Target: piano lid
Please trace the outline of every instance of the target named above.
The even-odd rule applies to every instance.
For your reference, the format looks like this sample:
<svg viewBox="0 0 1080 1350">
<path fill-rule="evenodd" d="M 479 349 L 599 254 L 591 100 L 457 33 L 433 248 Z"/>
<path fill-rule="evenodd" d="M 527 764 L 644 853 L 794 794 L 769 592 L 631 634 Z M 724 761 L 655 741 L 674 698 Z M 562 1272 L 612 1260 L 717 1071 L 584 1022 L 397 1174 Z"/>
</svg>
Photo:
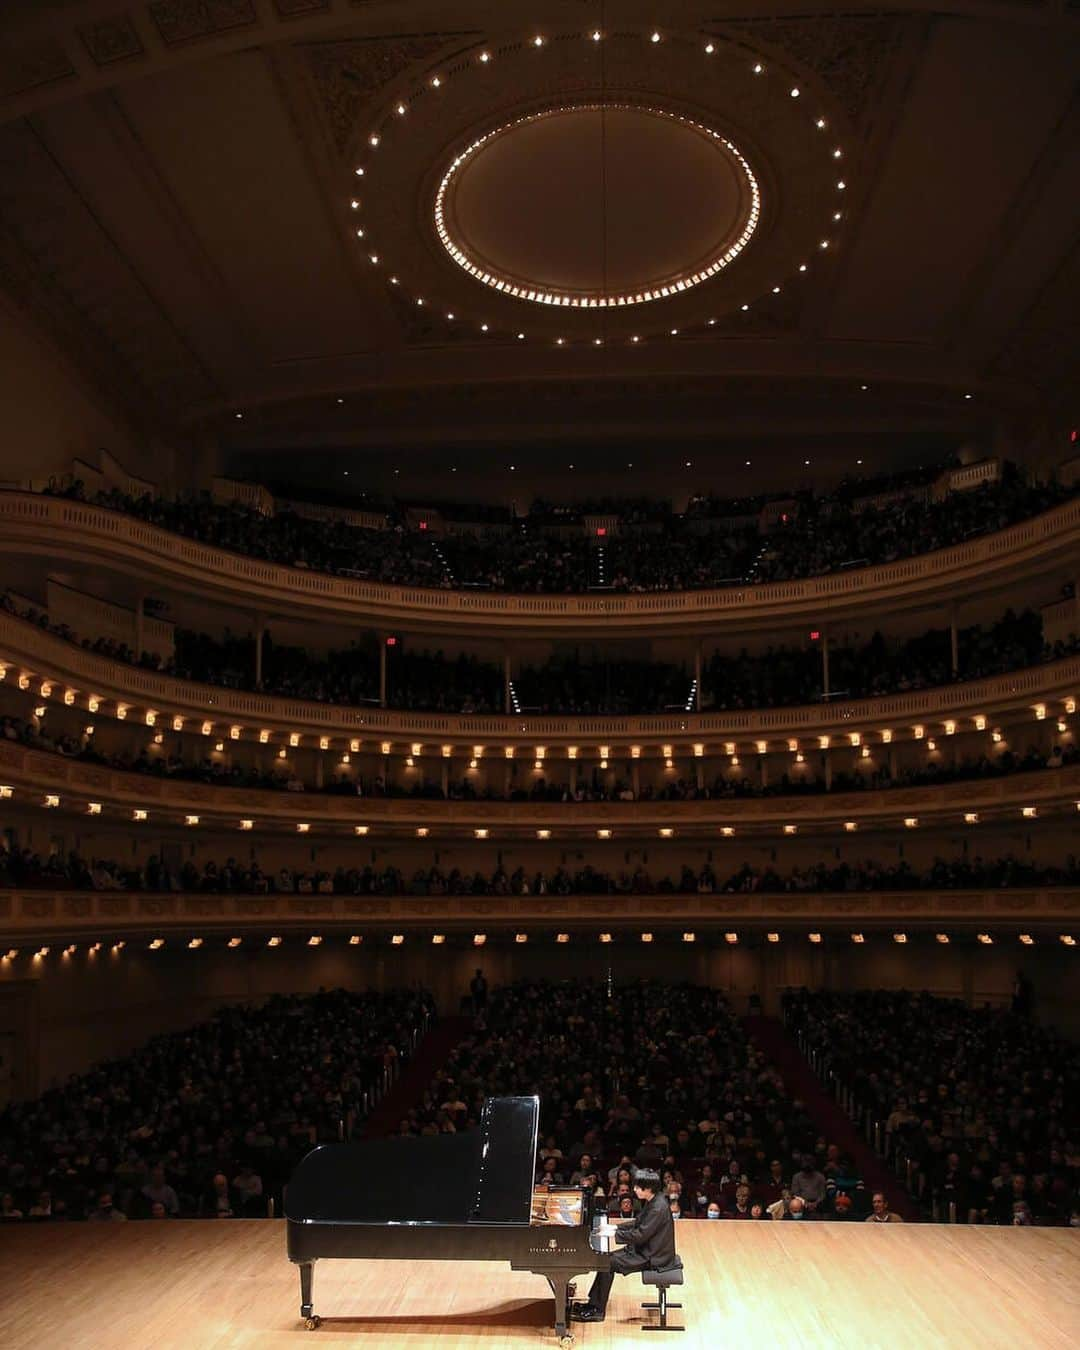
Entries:
<svg viewBox="0 0 1080 1350">
<path fill-rule="evenodd" d="M 488 1098 L 477 1130 L 450 1135 L 399 1137 L 320 1146 L 305 1156 L 295 1171 L 285 1193 L 285 1217 L 295 1222 L 320 1223 L 461 1225 L 470 1223 L 529 1224 L 539 1116 L 538 1097 Z"/>
</svg>

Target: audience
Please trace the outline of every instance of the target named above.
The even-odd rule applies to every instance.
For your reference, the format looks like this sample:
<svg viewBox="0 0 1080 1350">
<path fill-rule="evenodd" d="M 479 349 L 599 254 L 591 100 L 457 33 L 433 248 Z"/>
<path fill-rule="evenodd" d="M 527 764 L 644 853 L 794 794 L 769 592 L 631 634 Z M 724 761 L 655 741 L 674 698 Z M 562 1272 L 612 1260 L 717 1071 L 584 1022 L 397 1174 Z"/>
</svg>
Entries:
<svg viewBox="0 0 1080 1350">
<path fill-rule="evenodd" d="M 263 691 L 293 698 L 353 706 L 380 704 L 379 660 L 376 650 L 356 645 L 321 656 L 302 647 L 276 644 L 269 633 L 264 636 L 260 681 L 256 681 L 255 638 L 225 633 L 222 638 L 176 628 L 174 654 L 168 660 L 109 639 L 81 639 L 65 624 L 53 624 L 46 613 L 19 606 L 7 593 L 0 595 L 0 607 L 93 653 L 179 678 L 238 689 Z M 866 643 L 831 643 L 828 699 L 874 697 L 980 678 L 1059 659 L 1080 651 L 1078 635 L 1050 644 L 1043 641 L 1041 615 L 1030 610 L 1017 614 L 1010 610 L 991 626 L 973 625 L 958 632 L 958 669 L 952 673 L 950 632 L 940 628 L 896 645 L 877 632 Z M 668 662 L 623 659 L 583 661 L 575 657 L 522 668 L 510 683 L 510 710 L 516 714 L 597 715 L 694 710 L 697 694 L 690 671 Z M 703 668 L 701 707 L 722 710 L 799 705 L 825 699 L 822 652 L 813 644 L 808 647 L 769 646 L 762 654 L 712 655 Z M 386 703 L 389 707 L 471 715 L 507 712 L 502 672 L 493 664 L 472 656 L 394 648 L 387 661 Z"/>
<path fill-rule="evenodd" d="M 910 1159 L 912 1186 L 943 1219 L 954 1205 L 957 1222 L 1000 1224 L 1070 1224 L 1080 1207 L 1080 1048 L 1031 1018 L 1023 1001 L 1013 1008 L 968 1006 L 964 1002 L 904 991 L 812 992 L 801 990 L 784 998 L 788 1025 L 852 1093 L 858 1109 L 884 1124 L 886 1154 Z M 886 1204 L 880 1212 L 875 1195 L 875 1221 L 895 1221 Z"/>
<path fill-rule="evenodd" d="M 789 1098 L 777 1069 L 766 1062 L 718 990 L 649 980 L 611 987 L 602 981 L 521 981 L 494 990 L 470 1037 L 459 1044 L 397 1129 L 402 1136 L 450 1133 L 475 1127 L 488 1095 L 538 1093 L 541 1101 L 541 1138 L 536 1177 L 537 1186 L 585 1185 L 613 1217 L 632 1217 L 638 1210 L 631 1186 L 639 1169 L 658 1169 L 664 1191 L 676 1219 L 763 1219 L 773 1173 L 792 1179 L 801 1164 L 828 1157 L 829 1147 L 799 1101 Z M 820 1203 L 815 1217 L 834 1217 L 832 1196 Z M 781 1205 L 797 1204 L 791 1184 L 781 1186 Z M 862 1192 L 850 1167 L 853 1194 Z"/>
<path fill-rule="evenodd" d="M 499 863 L 492 872 L 433 866 L 415 869 L 409 877 L 394 865 L 323 868 L 285 866 L 264 872 L 256 860 L 196 863 L 191 857 L 177 866 L 155 853 L 142 862 L 122 862 L 53 849 L 47 856 L 12 842 L 9 833 L 0 832 L 0 887 L 61 887 L 74 889 L 261 894 L 502 895 L 571 895 L 803 893 L 972 889 L 1080 884 L 1080 865 L 1071 853 L 1061 866 L 1044 865 L 1009 856 L 990 861 L 980 858 L 937 859 L 926 871 L 916 871 L 906 862 L 822 863 L 781 871 L 744 864 L 726 877 L 718 876 L 709 862 L 698 869 L 684 864 L 678 875 L 653 874 L 641 863 L 632 871 L 608 872 L 587 864 L 573 871 L 559 865 L 552 873 Z"/>
<path fill-rule="evenodd" d="M 489 783 L 479 785 L 469 777 L 448 780 L 445 793 L 440 783 L 420 772 L 411 783 L 396 783 L 383 776 L 338 770 L 320 786 L 309 776 L 303 778 L 293 764 L 275 758 L 270 769 L 251 768 L 203 753 L 191 762 L 164 748 L 147 746 L 136 753 L 103 753 L 85 728 L 79 736 L 54 734 L 41 719 L 0 716 L 0 738 L 121 771 L 227 787 L 325 793 L 364 797 L 483 801 L 523 801 L 572 804 L 603 802 L 697 801 L 821 794 L 829 790 L 825 777 L 804 764 L 762 783 L 759 778 L 719 774 L 699 788 L 696 781 L 673 777 L 660 786 L 646 783 L 636 793 L 629 778 L 580 773 L 573 787 L 537 774 L 529 786 L 511 785 L 507 792 L 496 791 Z M 934 785 L 1070 766 L 1080 760 L 1080 747 L 1067 739 L 1044 752 L 1031 745 L 1020 755 L 1005 747 L 993 755 L 964 756 L 949 764 L 932 755 L 922 768 L 898 767 L 894 774 L 886 761 L 866 770 L 833 772 L 830 789 L 836 793 Z M 176 735 L 177 749 L 184 742 Z"/>
<path fill-rule="evenodd" d="M 362 993 L 324 990 L 313 996 L 275 996 L 260 1006 L 228 1007 L 188 1030 L 156 1037 L 132 1054 L 100 1065 L 31 1101 L 14 1103 L 0 1113 L 0 1219 L 12 1222 L 188 1217 L 265 1217 L 270 1198 L 280 1214 L 282 1188 L 298 1160 L 317 1143 L 337 1140 L 362 1118 L 365 1094 L 410 1053 L 434 1011 L 431 997 L 421 990 Z"/>
<path fill-rule="evenodd" d="M 233 551 L 297 567 L 409 586 L 476 587 L 518 592 L 673 591 L 815 576 L 848 567 L 884 563 L 946 547 L 1036 515 L 1066 499 L 1070 490 L 1057 484 L 1028 483 L 1014 466 L 1006 465 L 999 481 L 936 499 L 918 482 L 898 485 L 882 507 L 848 483 L 829 495 L 796 494 L 772 525 L 763 499 L 756 513 L 738 505 L 734 514 L 696 508 L 685 517 L 673 516 L 665 503 L 612 504 L 621 528 L 601 543 L 566 530 L 590 510 L 587 502 L 557 512 L 542 502 L 528 516 L 471 533 L 434 534 L 406 529 L 403 509 L 390 512 L 385 530 L 360 529 L 336 520 L 307 518 L 286 510 L 270 516 L 237 503 L 217 504 L 206 495 L 170 501 L 147 494 L 137 499 L 114 488 L 89 497 L 81 480 L 50 491 L 136 516 L 162 528 Z M 708 528 L 727 517 L 729 528 Z"/>
</svg>

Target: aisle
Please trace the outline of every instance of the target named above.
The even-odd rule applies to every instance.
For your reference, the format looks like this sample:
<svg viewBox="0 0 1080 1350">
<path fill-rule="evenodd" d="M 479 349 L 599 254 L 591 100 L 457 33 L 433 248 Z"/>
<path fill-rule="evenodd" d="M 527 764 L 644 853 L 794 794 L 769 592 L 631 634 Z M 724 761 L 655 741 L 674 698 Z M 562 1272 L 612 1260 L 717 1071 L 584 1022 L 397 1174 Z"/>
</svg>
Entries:
<svg viewBox="0 0 1080 1350">
<path fill-rule="evenodd" d="M 821 1083 L 779 1019 L 753 1015 L 742 1020 L 745 1029 L 783 1076 L 788 1096 L 801 1099 L 822 1135 L 852 1157 L 868 1191 L 880 1190 L 885 1193 L 891 1209 L 907 1221 L 919 1222 L 922 1216 L 914 1202 L 897 1179 L 882 1162 Z"/>
<path fill-rule="evenodd" d="M 373 1138 L 393 1134 L 410 1108 L 416 1104 L 430 1083 L 436 1071 L 444 1065 L 453 1049 L 471 1033 L 472 1021 L 466 1017 L 445 1017 L 438 1019 L 420 1044 L 418 1050 L 394 1084 L 363 1125 L 361 1137 Z"/>
</svg>

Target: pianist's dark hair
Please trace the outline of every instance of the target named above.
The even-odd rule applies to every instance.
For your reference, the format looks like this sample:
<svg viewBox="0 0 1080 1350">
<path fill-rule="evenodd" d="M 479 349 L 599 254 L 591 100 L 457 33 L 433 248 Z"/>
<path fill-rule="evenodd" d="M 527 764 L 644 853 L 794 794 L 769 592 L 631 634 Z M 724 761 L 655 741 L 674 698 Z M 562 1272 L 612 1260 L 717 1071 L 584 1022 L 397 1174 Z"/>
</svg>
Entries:
<svg viewBox="0 0 1080 1350">
<path fill-rule="evenodd" d="M 660 1178 L 655 1172 L 649 1171 L 639 1171 L 634 1180 L 634 1185 L 643 1189 L 650 1190 L 654 1195 L 657 1194 L 660 1188 Z"/>
</svg>

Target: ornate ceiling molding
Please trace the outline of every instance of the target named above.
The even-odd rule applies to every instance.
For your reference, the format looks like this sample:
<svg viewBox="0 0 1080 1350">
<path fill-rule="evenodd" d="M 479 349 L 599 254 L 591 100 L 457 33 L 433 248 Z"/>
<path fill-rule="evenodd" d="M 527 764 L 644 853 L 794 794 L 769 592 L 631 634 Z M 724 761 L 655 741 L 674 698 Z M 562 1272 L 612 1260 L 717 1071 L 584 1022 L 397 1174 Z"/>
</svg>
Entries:
<svg viewBox="0 0 1080 1350">
<path fill-rule="evenodd" d="M 842 112 L 811 73 L 735 41 L 693 33 L 652 34 L 651 30 L 620 31 L 596 40 L 576 29 L 533 35 L 514 33 L 443 53 L 388 89 L 377 109 L 366 107 L 346 140 L 351 152 L 341 186 L 344 223 L 353 245 L 398 296 L 396 307 L 431 311 L 442 317 L 406 324 L 406 338 L 430 343 L 444 326 L 464 326 L 473 341 L 508 344 L 536 341 L 554 345 L 670 339 L 717 329 L 762 334 L 797 322 L 801 292 L 823 281 L 841 239 L 849 181 L 859 168 L 853 161 L 851 131 Z M 456 265 L 440 242 L 435 223 L 440 182 L 454 158 L 497 128 L 555 107 L 594 102 L 657 106 L 715 130 L 744 150 L 760 183 L 761 221 L 754 238 L 736 262 L 694 288 L 678 287 L 639 317 L 634 306 L 579 309 L 534 304 L 498 287 L 495 291 Z"/>
<path fill-rule="evenodd" d="M 149 0 L 147 10 L 162 40 L 170 47 L 256 24 L 257 16 L 253 0 Z"/>
<path fill-rule="evenodd" d="M 893 12 L 863 16 L 849 13 L 816 14 L 803 17 L 780 16 L 734 21 L 723 26 L 723 32 L 739 35 L 756 46 L 783 54 L 786 58 L 812 72 L 823 82 L 855 128 L 864 131 L 872 108 L 884 86 L 888 68 L 905 39 L 913 18 Z"/>
<path fill-rule="evenodd" d="M 305 47 L 304 51 L 320 108 L 336 149 L 343 154 L 354 134 L 361 113 L 384 88 L 403 74 L 415 63 L 424 61 L 453 41 L 455 33 L 442 36 L 399 36 L 388 38 L 379 37 L 313 44 Z"/>
</svg>

